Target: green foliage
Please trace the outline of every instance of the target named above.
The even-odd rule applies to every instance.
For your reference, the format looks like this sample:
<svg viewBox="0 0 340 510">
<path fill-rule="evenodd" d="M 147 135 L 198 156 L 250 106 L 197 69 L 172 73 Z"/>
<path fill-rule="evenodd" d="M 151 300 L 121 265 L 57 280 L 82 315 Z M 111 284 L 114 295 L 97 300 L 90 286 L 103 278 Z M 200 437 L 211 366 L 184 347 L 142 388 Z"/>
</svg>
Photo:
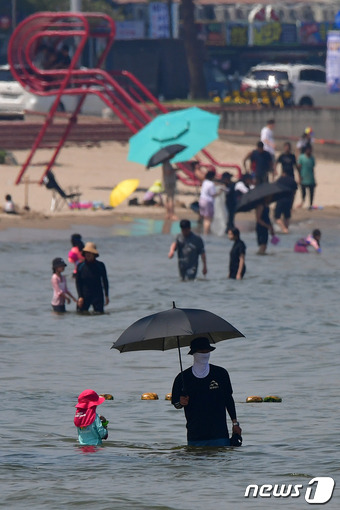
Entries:
<svg viewBox="0 0 340 510">
<path fill-rule="evenodd" d="M 5 162 L 6 155 L 6 151 L 5 150 L 1 150 L 0 148 L 0 164 L 4 164 Z"/>
<path fill-rule="evenodd" d="M 70 7 L 70 0 L 22 0 L 17 7 L 30 14 L 41 11 L 69 11 Z M 113 17 L 114 11 L 110 5 L 104 0 L 82 0 L 82 10 L 85 12 L 100 12 L 108 14 Z"/>
</svg>

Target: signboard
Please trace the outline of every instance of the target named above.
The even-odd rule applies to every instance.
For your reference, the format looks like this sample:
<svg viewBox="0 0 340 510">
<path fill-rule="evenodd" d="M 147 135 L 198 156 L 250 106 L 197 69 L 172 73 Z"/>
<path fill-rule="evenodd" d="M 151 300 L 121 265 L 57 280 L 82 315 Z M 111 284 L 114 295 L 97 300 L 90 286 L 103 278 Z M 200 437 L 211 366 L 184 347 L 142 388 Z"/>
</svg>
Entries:
<svg viewBox="0 0 340 510">
<path fill-rule="evenodd" d="M 327 42 L 326 74 L 327 83 L 330 92 L 335 93 L 340 93 L 340 31 L 332 31 L 328 33 Z"/>
<path fill-rule="evenodd" d="M 209 23 L 204 24 L 205 37 L 205 41 L 206 45 L 215 46 L 225 46 L 226 42 L 226 32 L 224 23 Z"/>
<path fill-rule="evenodd" d="M 256 21 L 253 26 L 252 34 L 253 38 L 252 44 L 258 46 L 263 46 L 277 44 L 280 42 L 282 30 L 282 26 L 280 22 L 256 23 Z"/>
<path fill-rule="evenodd" d="M 328 31 L 334 28 L 333 23 L 327 22 L 320 23 L 301 23 L 299 34 L 299 39 L 301 44 L 312 45 L 324 44 L 327 40 L 327 35 Z"/>
<path fill-rule="evenodd" d="M 145 39 L 145 29 L 143 21 L 115 21 L 116 28 L 116 32 L 115 39 L 118 40 Z"/>
<path fill-rule="evenodd" d="M 150 22 L 149 31 L 149 37 L 152 39 L 160 39 L 169 38 L 170 34 L 169 25 L 169 14 L 168 7 L 167 3 L 155 2 L 149 3 L 149 18 Z"/>
<path fill-rule="evenodd" d="M 228 23 L 226 29 L 227 44 L 231 46 L 248 46 L 248 23 Z"/>
</svg>

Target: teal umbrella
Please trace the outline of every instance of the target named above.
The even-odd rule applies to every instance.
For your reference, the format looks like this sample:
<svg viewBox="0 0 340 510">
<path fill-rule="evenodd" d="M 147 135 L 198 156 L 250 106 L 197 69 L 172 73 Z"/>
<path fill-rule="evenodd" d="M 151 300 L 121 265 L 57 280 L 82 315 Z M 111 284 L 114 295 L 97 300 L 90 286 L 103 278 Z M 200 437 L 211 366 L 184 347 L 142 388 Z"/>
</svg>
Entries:
<svg viewBox="0 0 340 510">
<path fill-rule="evenodd" d="M 218 138 L 219 116 L 195 107 L 185 109 L 165 114 L 160 115 L 151 121 L 137 133 L 130 138 L 129 147 L 128 160 L 147 165 L 151 157 L 161 149 L 172 144 L 181 144 L 186 146 L 186 149 L 177 154 L 172 160 L 173 163 L 190 160 L 193 157 L 201 150 Z"/>
</svg>

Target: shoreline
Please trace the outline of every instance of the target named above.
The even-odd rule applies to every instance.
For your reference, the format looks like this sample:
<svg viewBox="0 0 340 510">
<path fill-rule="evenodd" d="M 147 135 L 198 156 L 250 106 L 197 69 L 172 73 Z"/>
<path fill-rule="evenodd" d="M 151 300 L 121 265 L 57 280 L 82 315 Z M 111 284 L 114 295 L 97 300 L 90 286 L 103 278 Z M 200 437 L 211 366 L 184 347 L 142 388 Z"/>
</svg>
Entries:
<svg viewBox="0 0 340 510">
<path fill-rule="evenodd" d="M 98 209 L 70 209 L 65 202 L 59 211 L 51 212 L 52 196 L 51 190 L 37 184 L 53 152 L 49 149 L 40 149 L 35 159 L 27 171 L 26 182 L 16 186 L 15 181 L 21 166 L 28 156 L 28 151 L 20 150 L 12 151 L 18 165 L 0 165 L 0 184 L 3 195 L 10 194 L 21 215 L 9 215 L 0 211 L 0 231 L 10 228 L 67 229 L 72 225 L 90 225 L 107 226 L 128 223 L 138 218 L 161 220 L 165 220 L 165 208 L 154 206 L 128 206 L 129 198 L 114 209 L 105 209 L 109 204 L 111 190 L 121 181 L 132 178 L 139 180 L 138 189 L 128 197 L 142 203 L 145 192 L 156 180 L 162 179 L 161 166 L 146 171 L 144 166 L 128 160 L 128 145 L 123 145 L 118 142 L 103 142 L 97 147 L 68 146 L 63 148 L 53 169 L 58 184 L 68 193 L 79 192 L 81 205 L 98 204 Z M 323 222 L 339 223 L 340 211 L 339 189 L 340 183 L 339 163 L 316 159 L 316 176 L 317 186 L 315 196 L 315 204 L 323 207 L 310 211 L 304 208 L 293 210 L 291 223 L 295 224 L 302 221 Z M 207 149 L 222 164 L 229 164 L 228 168 L 236 177 L 237 173 L 236 165 L 242 166 L 243 158 L 254 146 L 218 139 L 210 144 Z M 175 212 L 179 220 L 186 218 L 192 221 L 197 221 L 198 215 L 190 209 L 190 204 L 198 200 L 199 194 L 198 188 L 185 185 L 178 179 Z M 236 223 L 241 231 L 252 230 L 254 226 L 254 212 L 236 214 Z M 301 196 L 298 190 L 296 197 L 295 206 L 300 202 Z M 223 167 L 216 167 L 219 172 L 223 172 Z M 31 210 L 25 211 L 27 205 Z M 205 162 L 204 154 L 201 161 Z"/>
<path fill-rule="evenodd" d="M 11 215 L 4 213 L 0 213 L 0 231 L 12 229 L 67 230 L 71 225 L 109 227 L 113 225 L 125 224 L 133 222 L 137 219 L 154 220 L 162 221 L 169 224 L 178 222 L 176 221 L 171 222 L 163 217 L 165 213 L 164 208 L 140 206 L 127 206 L 124 211 L 119 212 L 115 212 L 111 210 L 89 211 L 73 211 L 67 214 L 62 212 L 48 215 L 33 211 L 15 215 Z M 329 206 L 321 209 L 316 209 L 311 211 L 307 209 L 293 209 L 292 213 L 291 224 L 292 225 L 308 222 L 311 228 L 317 228 L 320 223 L 332 226 L 333 223 L 339 224 L 340 207 Z M 241 232 L 251 231 L 255 229 L 254 211 L 245 213 L 239 213 L 236 217 L 236 223 Z M 193 221 L 197 221 L 199 216 L 187 208 L 182 208 L 175 211 L 180 220 L 185 218 Z"/>
</svg>

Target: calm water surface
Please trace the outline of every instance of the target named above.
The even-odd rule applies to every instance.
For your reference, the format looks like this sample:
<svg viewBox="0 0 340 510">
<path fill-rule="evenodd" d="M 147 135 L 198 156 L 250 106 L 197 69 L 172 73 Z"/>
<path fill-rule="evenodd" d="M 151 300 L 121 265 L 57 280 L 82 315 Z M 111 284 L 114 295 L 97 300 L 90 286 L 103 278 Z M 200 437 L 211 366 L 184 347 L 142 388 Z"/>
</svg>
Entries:
<svg viewBox="0 0 340 510">
<path fill-rule="evenodd" d="M 309 232 L 308 224 L 295 226 L 292 235 L 282 236 L 278 246 L 270 247 L 268 257 L 257 257 L 254 232 L 242 235 L 247 245 L 247 274 L 242 282 L 227 281 L 226 276 L 230 242 L 225 238 L 211 236 L 206 242 L 209 275 L 192 283 L 181 284 L 177 276 L 177 260 L 167 260 L 167 252 L 176 230 L 175 225 L 170 234 L 162 235 L 162 223 L 139 220 L 129 225 L 109 228 L 75 227 L 67 231 L 9 230 L 0 232 L 1 250 L 1 382 L 2 392 L 0 472 L 1 498 L 4 508 L 65 509 L 103 509 L 222 510 L 228 508 L 290 509 L 309 508 L 304 496 L 309 481 L 315 476 L 330 476 L 340 483 L 339 436 L 340 379 L 339 306 L 340 238 L 338 225 L 321 224 L 323 254 L 293 254 L 294 240 Z M 245 334 L 246 338 L 220 342 L 210 361 L 228 368 L 232 380 L 239 419 L 243 428 L 243 447 L 238 449 L 187 449 L 184 413 L 176 410 L 163 398 L 171 389 L 173 380 L 179 369 L 177 351 L 120 353 L 109 348 L 127 326 L 139 318 L 171 307 L 174 299 L 178 307 L 204 308 L 222 316 Z M 80 230 L 85 240 L 95 240 L 109 273 L 111 301 L 104 316 L 78 316 L 70 304 L 66 316 L 56 316 L 51 311 L 50 262 L 56 256 L 67 257 L 70 233 Z M 109 440 L 93 453 L 77 445 L 73 416 L 77 395 L 86 388 L 114 394 L 114 402 L 106 401 L 99 410 L 109 419 Z M 246 486 L 253 484 L 302 484 L 300 498 L 244 498 Z M 245 404 L 247 395 L 281 395 L 283 403 Z M 323 507 L 328 509 L 339 508 L 339 490 L 336 486 L 332 500 Z M 140 395 L 147 391 L 158 392 L 159 401 L 140 401 Z M 70 289 L 75 290 L 69 265 L 66 272 Z M 191 364 L 185 347 L 182 351 L 185 369 Z"/>
</svg>

